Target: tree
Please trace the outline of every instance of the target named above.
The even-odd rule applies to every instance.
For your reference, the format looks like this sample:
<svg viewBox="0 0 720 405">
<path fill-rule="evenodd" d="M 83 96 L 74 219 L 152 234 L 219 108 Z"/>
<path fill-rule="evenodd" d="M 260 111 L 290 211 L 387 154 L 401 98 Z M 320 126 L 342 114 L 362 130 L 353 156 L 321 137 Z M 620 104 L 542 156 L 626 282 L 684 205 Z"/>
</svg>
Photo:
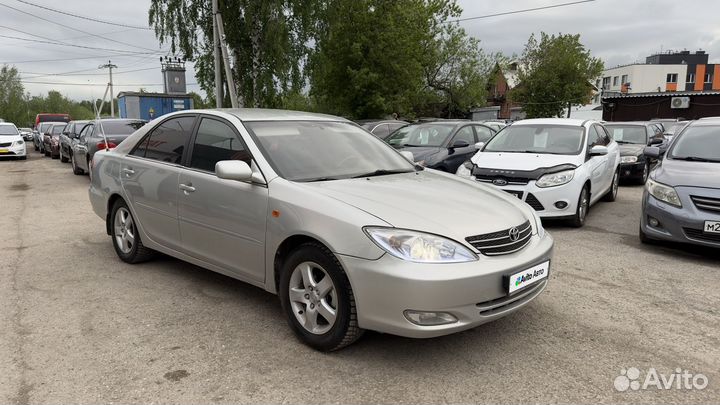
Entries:
<svg viewBox="0 0 720 405">
<path fill-rule="evenodd" d="M 238 85 L 238 97 L 244 105 L 250 107 L 281 107 L 284 94 L 302 89 L 305 84 L 304 68 L 310 49 L 309 45 L 319 1 L 305 0 L 225 0 L 218 3 L 224 22 L 225 38 L 234 62 L 233 79 Z M 195 62 L 197 81 L 209 96 L 209 100 L 214 104 L 214 69 L 211 8 L 211 0 L 152 0 L 149 12 L 149 21 L 161 42 L 169 42 L 173 52 L 181 52 L 185 58 Z"/>
<path fill-rule="evenodd" d="M 589 103 L 592 97 L 592 83 L 603 71 L 603 64 L 600 59 L 592 57 L 589 51 L 580 42 L 580 36 L 567 34 L 549 35 L 542 32 L 539 41 L 531 34 L 521 59 L 518 74 L 519 84 L 511 94 L 512 100 L 521 103 L 528 118 L 539 117 L 554 117 L 561 116 L 565 110 L 573 105 L 581 105 Z"/>
<path fill-rule="evenodd" d="M 9 122 L 24 126 L 28 120 L 24 95 L 24 89 L 20 77 L 16 68 L 4 65 L 0 70 L 0 117 Z"/>
</svg>

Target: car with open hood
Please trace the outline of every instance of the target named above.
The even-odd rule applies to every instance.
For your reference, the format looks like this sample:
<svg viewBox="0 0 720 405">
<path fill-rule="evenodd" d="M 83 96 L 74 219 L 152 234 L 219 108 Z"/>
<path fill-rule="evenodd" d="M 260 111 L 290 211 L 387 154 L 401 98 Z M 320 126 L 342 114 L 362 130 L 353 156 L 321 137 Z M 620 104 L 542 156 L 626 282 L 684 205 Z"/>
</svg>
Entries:
<svg viewBox="0 0 720 405">
<path fill-rule="evenodd" d="M 605 128 L 597 120 L 557 119 L 529 119 L 516 122 L 501 131 L 467 162 L 460 167 L 456 174 L 493 186 L 515 196 L 529 205 L 543 218 L 567 219 L 575 226 L 579 227 L 584 225 L 588 211 L 593 204 L 603 198 L 614 202 L 618 191 L 620 155 L 618 144 L 610 138 Z"/>
<path fill-rule="evenodd" d="M 641 219 L 639 235 L 642 242 L 646 243 L 658 240 L 686 243 L 720 248 L 720 118 L 694 121 L 675 137 L 665 157 L 651 173 L 646 185 L 643 197 Z M 661 151 L 656 147 L 647 147 L 644 153 L 649 156 L 659 157 Z"/>
<path fill-rule="evenodd" d="M 497 132 L 492 128 L 482 123 L 463 120 L 439 120 L 435 121 L 415 123 L 402 127 L 386 138 L 386 142 L 400 151 L 412 152 L 415 161 L 422 166 L 451 173 L 455 173 L 460 165 L 478 151 L 478 143 L 486 142 Z"/>
<path fill-rule="evenodd" d="M 281 110 L 249 109 L 191 110 L 168 114 L 141 128 L 115 149 L 94 154 L 89 195 L 94 210 L 103 220 L 118 257 L 129 264 L 147 260 L 159 251 L 278 294 L 289 325 L 301 341 L 321 351 L 335 350 L 354 342 L 366 329 L 418 338 L 439 336 L 475 327 L 518 310 L 540 295 L 548 283 L 553 240 L 544 230 L 536 213 L 527 205 L 508 194 L 479 183 L 413 164 L 401 153 L 348 120 L 333 116 Z"/>
</svg>

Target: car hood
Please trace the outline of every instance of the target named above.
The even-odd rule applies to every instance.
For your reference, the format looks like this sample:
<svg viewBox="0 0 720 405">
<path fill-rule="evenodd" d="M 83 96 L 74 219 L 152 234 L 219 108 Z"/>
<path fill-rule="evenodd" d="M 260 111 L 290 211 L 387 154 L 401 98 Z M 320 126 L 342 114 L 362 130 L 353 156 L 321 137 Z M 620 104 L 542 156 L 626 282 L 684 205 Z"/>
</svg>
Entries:
<svg viewBox="0 0 720 405">
<path fill-rule="evenodd" d="M 510 170 L 526 171 L 530 171 L 542 168 L 547 168 L 565 164 L 569 164 L 580 165 L 581 163 L 578 155 L 561 155 L 543 154 L 521 153 L 491 152 L 478 152 L 471 160 L 475 165 L 481 168 L 494 168 Z"/>
<path fill-rule="evenodd" d="M 674 187 L 683 186 L 710 188 L 720 188 L 720 178 L 717 174 L 720 169 L 720 163 L 694 162 L 668 159 L 664 159 L 653 172 L 652 178 L 657 181 Z"/>
<path fill-rule="evenodd" d="M 642 155 L 644 149 L 647 145 L 639 144 L 620 144 L 620 156 L 635 156 Z"/>
<path fill-rule="evenodd" d="M 417 162 L 428 159 L 428 158 L 446 148 L 438 147 L 403 147 L 396 149 L 399 151 L 407 151 L 413 153 L 414 161 Z"/>
<path fill-rule="evenodd" d="M 0 143 L 14 142 L 19 141 L 23 141 L 23 137 L 20 135 L 0 135 Z"/>
<path fill-rule="evenodd" d="M 398 228 L 410 229 L 442 235 L 463 242 L 466 237 L 510 228 L 529 220 L 536 227 L 528 206 L 526 211 L 523 203 L 511 195 L 457 176 L 426 169 L 420 172 L 353 179 L 308 183 L 303 183 L 318 192 L 364 211 Z"/>
</svg>

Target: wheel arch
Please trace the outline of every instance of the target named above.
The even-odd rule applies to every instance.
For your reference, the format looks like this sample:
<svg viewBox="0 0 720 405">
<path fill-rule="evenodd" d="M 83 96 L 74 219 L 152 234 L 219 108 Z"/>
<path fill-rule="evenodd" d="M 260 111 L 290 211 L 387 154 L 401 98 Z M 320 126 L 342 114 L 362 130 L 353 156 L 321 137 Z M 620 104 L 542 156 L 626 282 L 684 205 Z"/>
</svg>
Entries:
<svg viewBox="0 0 720 405">
<path fill-rule="evenodd" d="M 114 193 L 109 196 L 107 205 L 106 210 L 106 231 L 108 235 L 112 235 L 112 226 L 110 221 L 112 213 L 112 208 L 117 200 L 123 200 L 127 204 L 123 197 L 118 193 Z"/>
<path fill-rule="evenodd" d="M 281 272 L 284 261 L 288 256 L 292 252 L 300 246 L 306 243 L 317 243 L 325 247 L 332 252 L 333 252 L 329 245 L 316 237 L 305 234 L 296 234 L 287 237 L 278 245 L 273 256 L 273 263 L 272 267 L 273 273 L 273 277 L 269 281 L 273 284 L 266 287 L 266 290 L 277 293 L 280 279 Z"/>
</svg>

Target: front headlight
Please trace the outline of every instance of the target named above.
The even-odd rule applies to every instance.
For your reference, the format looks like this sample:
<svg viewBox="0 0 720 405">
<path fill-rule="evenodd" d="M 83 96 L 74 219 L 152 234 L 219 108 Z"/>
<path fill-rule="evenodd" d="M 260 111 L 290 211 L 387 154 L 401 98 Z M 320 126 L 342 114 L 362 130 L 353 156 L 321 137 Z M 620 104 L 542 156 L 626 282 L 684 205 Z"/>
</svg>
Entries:
<svg viewBox="0 0 720 405">
<path fill-rule="evenodd" d="M 15 141 L 12 146 L 20 146 L 24 144 L 24 141 L 22 140 L 17 140 L 19 141 Z"/>
<path fill-rule="evenodd" d="M 395 228 L 375 227 L 365 227 L 364 231 L 377 245 L 395 257 L 412 262 L 427 263 L 454 263 L 475 261 L 479 257 L 461 244 L 446 238 L 435 235 L 414 231 Z"/>
<path fill-rule="evenodd" d="M 469 160 L 460 165 L 456 172 L 456 175 L 464 177 L 472 177 L 472 173 L 473 163 Z"/>
<path fill-rule="evenodd" d="M 636 156 L 622 156 L 621 159 L 621 163 L 635 163 L 638 161 L 638 157 Z"/>
<path fill-rule="evenodd" d="M 575 170 L 571 169 L 555 173 L 552 173 L 541 176 L 536 182 L 536 186 L 541 188 L 552 187 L 562 185 L 568 183 L 573 179 Z"/>
<path fill-rule="evenodd" d="M 650 195 L 659 200 L 667 203 L 674 206 L 678 207 L 682 207 L 682 205 L 678 195 L 674 188 L 655 181 L 651 179 L 648 179 L 646 185 L 646 189 Z"/>
</svg>

